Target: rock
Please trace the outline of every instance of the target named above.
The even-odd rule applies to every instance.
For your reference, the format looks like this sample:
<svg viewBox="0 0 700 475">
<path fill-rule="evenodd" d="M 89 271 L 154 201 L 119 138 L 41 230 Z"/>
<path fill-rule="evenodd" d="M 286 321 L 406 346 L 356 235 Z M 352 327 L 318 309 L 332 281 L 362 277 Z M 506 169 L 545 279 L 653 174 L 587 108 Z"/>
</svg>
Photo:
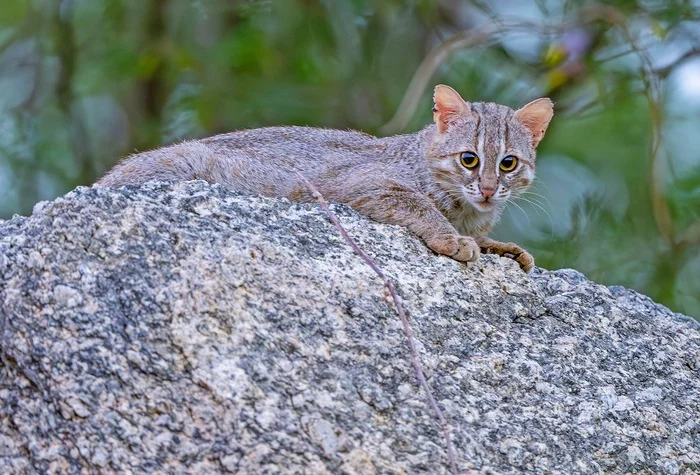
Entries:
<svg viewBox="0 0 700 475">
<path fill-rule="evenodd" d="M 1 380 L 0 385 L 0 464 L 3 473 L 155 472 L 204 473 L 448 473 L 449 467 L 441 428 L 418 385 L 401 324 L 378 278 L 344 241 L 318 205 L 244 196 L 201 182 L 149 184 L 115 190 L 80 188 L 57 200 L 37 206 L 33 215 L 0 223 Z M 451 426 L 460 473 L 700 473 L 700 328 L 693 320 L 673 312 L 630 290 L 600 286 L 572 270 L 523 272 L 510 260 L 487 255 L 469 267 L 431 252 L 405 229 L 371 222 L 347 207 L 332 206 L 352 237 L 394 281 L 408 311 L 428 383 Z"/>
</svg>

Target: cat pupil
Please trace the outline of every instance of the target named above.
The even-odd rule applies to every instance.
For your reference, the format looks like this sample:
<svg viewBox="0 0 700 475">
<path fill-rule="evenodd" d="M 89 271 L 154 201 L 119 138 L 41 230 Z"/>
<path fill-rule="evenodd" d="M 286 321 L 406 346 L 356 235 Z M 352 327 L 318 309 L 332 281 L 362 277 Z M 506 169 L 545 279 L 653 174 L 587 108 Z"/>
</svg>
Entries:
<svg viewBox="0 0 700 475">
<path fill-rule="evenodd" d="M 460 155 L 460 160 L 463 166 L 467 168 L 472 169 L 476 167 L 479 162 L 478 157 L 474 153 L 470 152 L 462 152 Z"/>
<path fill-rule="evenodd" d="M 517 158 L 513 156 L 507 156 L 501 161 L 500 165 L 500 169 L 505 172 L 509 172 L 513 171 L 516 167 L 517 163 Z"/>
</svg>

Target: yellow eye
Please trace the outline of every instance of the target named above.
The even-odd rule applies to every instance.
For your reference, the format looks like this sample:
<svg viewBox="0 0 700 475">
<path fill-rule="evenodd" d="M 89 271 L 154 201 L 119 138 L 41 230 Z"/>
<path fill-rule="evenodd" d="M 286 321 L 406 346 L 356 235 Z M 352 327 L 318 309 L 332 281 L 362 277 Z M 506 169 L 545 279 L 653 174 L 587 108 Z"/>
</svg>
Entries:
<svg viewBox="0 0 700 475">
<path fill-rule="evenodd" d="M 460 155 L 460 162 L 465 168 L 472 169 L 479 165 L 479 159 L 474 153 L 470 152 L 462 152 Z"/>
<path fill-rule="evenodd" d="M 513 171 L 516 167 L 518 162 L 517 158 L 513 156 L 507 156 L 501 160 L 499 167 L 503 172 L 509 172 Z"/>
</svg>

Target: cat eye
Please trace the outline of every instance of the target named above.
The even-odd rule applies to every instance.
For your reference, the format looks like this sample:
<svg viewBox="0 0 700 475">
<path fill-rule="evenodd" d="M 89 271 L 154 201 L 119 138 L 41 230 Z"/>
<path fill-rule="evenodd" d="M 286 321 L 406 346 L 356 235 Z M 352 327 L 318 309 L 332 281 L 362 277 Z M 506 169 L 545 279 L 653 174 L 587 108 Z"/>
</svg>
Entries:
<svg viewBox="0 0 700 475">
<path fill-rule="evenodd" d="M 513 156 L 507 156 L 501 160 L 499 167 L 503 172 L 509 172 L 513 171 L 516 167 L 518 162 L 517 158 Z"/>
<path fill-rule="evenodd" d="M 465 167 L 469 169 L 475 168 L 479 163 L 479 159 L 474 153 L 470 152 L 462 152 L 460 155 L 460 163 Z"/>
</svg>

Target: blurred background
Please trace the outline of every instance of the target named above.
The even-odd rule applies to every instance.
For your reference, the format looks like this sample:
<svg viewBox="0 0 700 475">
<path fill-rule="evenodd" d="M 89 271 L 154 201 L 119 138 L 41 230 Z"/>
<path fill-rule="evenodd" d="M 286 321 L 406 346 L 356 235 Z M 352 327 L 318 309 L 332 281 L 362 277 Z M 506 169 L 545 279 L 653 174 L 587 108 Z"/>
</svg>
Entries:
<svg viewBox="0 0 700 475">
<path fill-rule="evenodd" d="M 600 3 L 579 1 L 393 0 L 5 0 L 0 5 L 0 218 L 30 213 L 35 202 L 54 198 L 79 185 L 89 185 L 124 155 L 184 139 L 267 125 L 290 124 L 359 129 L 377 135 L 413 132 L 431 120 L 431 91 L 440 81 L 455 87 L 467 100 L 499 102 L 516 108 L 545 94 L 556 101 L 554 120 L 538 152 L 538 180 L 531 193 L 508 206 L 495 237 L 523 244 L 544 268 L 572 267 L 603 284 L 629 286 L 680 312 L 700 318 L 700 0 L 623 0 Z"/>
</svg>

